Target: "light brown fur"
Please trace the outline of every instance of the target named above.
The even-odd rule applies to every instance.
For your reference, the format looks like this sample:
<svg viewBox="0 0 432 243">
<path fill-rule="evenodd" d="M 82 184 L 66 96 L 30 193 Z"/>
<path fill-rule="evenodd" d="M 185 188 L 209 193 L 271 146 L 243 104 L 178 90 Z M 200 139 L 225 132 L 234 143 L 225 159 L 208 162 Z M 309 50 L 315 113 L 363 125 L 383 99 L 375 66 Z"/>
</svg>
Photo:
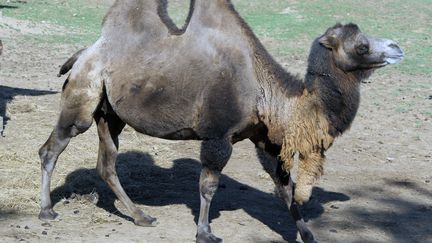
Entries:
<svg viewBox="0 0 432 243">
<path fill-rule="evenodd" d="M 287 115 L 284 130 L 282 134 L 283 140 L 280 156 L 284 162 L 283 167 L 286 171 L 290 171 L 293 167 L 295 154 L 299 154 L 299 160 L 297 182 L 295 193 L 295 198 L 297 202 L 305 202 L 309 199 L 313 185 L 323 173 L 324 151 L 330 147 L 335 139 L 328 133 L 329 129 L 328 121 L 324 115 L 315 96 L 311 95 L 305 90 L 302 96 L 298 98 L 292 110 Z M 281 128 L 276 128 L 276 130 L 281 130 Z"/>
</svg>

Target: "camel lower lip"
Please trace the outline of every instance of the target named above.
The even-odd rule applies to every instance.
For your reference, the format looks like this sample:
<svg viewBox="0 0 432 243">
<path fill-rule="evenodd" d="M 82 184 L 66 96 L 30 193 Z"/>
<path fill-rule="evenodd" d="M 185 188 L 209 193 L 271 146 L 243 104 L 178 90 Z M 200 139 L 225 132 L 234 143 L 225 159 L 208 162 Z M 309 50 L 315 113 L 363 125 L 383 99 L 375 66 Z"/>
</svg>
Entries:
<svg viewBox="0 0 432 243">
<path fill-rule="evenodd" d="M 395 64 L 399 62 L 404 58 L 402 57 L 389 57 L 385 59 L 385 63 L 388 64 Z"/>
</svg>

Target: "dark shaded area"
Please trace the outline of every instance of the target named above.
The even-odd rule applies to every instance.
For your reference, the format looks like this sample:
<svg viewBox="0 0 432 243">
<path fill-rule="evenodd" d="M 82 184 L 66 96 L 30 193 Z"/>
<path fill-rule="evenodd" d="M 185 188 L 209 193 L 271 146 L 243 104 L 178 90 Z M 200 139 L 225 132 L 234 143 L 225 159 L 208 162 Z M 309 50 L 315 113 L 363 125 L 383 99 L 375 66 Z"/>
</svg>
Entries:
<svg viewBox="0 0 432 243">
<path fill-rule="evenodd" d="M 17 6 L 5 5 L 0 4 L 0 9 L 17 9 L 18 7 Z"/>
<path fill-rule="evenodd" d="M 52 91 L 36 90 L 11 87 L 2 85 L 0 85 L 0 116 L 3 117 L 4 124 L 0 124 L 0 126 L 4 126 L 0 130 L 4 130 L 9 119 L 10 118 L 6 116 L 6 111 L 7 103 L 13 100 L 15 96 L 38 96 L 43 95 L 54 94 L 58 92 Z"/>
<path fill-rule="evenodd" d="M 149 154 L 138 152 L 128 152 L 119 155 L 117 165 L 117 171 L 121 182 L 127 193 L 135 203 L 150 206 L 162 206 L 176 204 L 183 204 L 190 208 L 196 223 L 199 215 L 199 199 L 198 184 L 201 165 L 199 161 L 186 158 L 175 160 L 172 168 L 162 168 L 154 164 L 153 158 Z M 285 239 L 291 242 L 295 242 L 296 236 L 296 228 L 287 208 L 283 201 L 272 194 L 264 192 L 237 181 L 225 175 L 222 175 L 219 188 L 213 201 L 210 213 L 210 220 L 219 217 L 221 211 L 229 211 L 242 209 L 252 217 L 260 221 L 274 231 L 280 234 Z M 110 212 L 130 220 L 130 217 L 119 214 L 114 205 L 115 195 L 97 174 L 95 169 L 79 169 L 69 174 L 64 185 L 55 189 L 51 194 L 54 204 L 58 202 L 63 198 L 68 198 L 74 193 L 81 195 L 86 195 L 95 191 L 99 194 L 98 206 Z M 349 200 L 349 197 L 343 194 L 325 191 L 321 188 L 315 188 L 313 194 L 313 210 L 308 210 L 304 212 L 307 218 L 319 217 L 324 211 L 322 204 L 333 200 L 344 201 Z"/>
<path fill-rule="evenodd" d="M 16 211 L 15 210 L 7 209 L 9 210 L 1 209 L 0 210 L 0 221 L 4 220 L 18 217 L 18 215 Z"/>
<path fill-rule="evenodd" d="M 367 229 L 371 230 L 377 235 L 381 234 L 391 237 L 391 242 L 401 243 L 412 242 L 431 242 L 432 238 L 432 187 L 414 181 L 397 178 L 384 179 L 376 186 L 364 186 L 348 191 L 353 198 L 361 198 L 367 202 L 369 206 L 359 205 L 352 205 L 341 212 L 346 218 L 331 222 L 326 222 L 318 220 L 313 222 L 315 227 L 326 225 L 331 228 L 328 241 L 337 241 L 338 237 L 337 232 L 351 233 L 354 232 L 363 232 Z M 358 235 L 353 234 L 349 242 L 368 242 L 374 238 L 369 238 L 365 239 Z"/>
<path fill-rule="evenodd" d="M 372 194 L 366 194 L 362 191 L 364 197 L 370 198 L 371 201 L 375 201 L 379 204 L 385 205 L 391 210 L 382 210 L 366 212 L 357 208 L 351 210 L 350 213 L 360 221 L 377 228 L 385 232 L 393 237 L 393 242 L 431 242 L 432 238 L 432 189 L 429 185 L 429 191 L 415 182 L 394 178 L 394 179 L 385 179 L 383 187 L 371 187 L 365 188 L 365 192 L 370 191 Z M 392 188 L 397 188 L 421 195 L 420 197 L 413 200 L 397 197 L 387 197 L 383 196 L 383 190 L 388 190 Z"/>
</svg>

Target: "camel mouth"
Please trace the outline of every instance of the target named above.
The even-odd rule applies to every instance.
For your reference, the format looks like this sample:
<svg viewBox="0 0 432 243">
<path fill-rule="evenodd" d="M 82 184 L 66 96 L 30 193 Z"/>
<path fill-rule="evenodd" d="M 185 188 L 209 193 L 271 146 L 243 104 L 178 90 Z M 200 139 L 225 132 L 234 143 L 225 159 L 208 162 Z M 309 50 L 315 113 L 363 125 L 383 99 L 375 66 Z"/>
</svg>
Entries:
<svg viewBox="0 0 432 243">
<path fill-rule="evenodd" d="M 395 41 L 387 39 L 377 38 L 370 38 L 369 41 L 371 45 L 372 49 L 373 56 L 377 56 L 380 61 L 381 66 L 390 65 L 398 63 L 403 60 L 404 56 L 405 56 L 404 52 Z"/>
<path fill-rule="evenodd" d="M 403 51 L 402 54 L 397 55 L 387 56 L 384 60 L 385 63 L 388 64 L 394 64 L 398 63 L 403 60 L 404 56 Z"/>
</svg>

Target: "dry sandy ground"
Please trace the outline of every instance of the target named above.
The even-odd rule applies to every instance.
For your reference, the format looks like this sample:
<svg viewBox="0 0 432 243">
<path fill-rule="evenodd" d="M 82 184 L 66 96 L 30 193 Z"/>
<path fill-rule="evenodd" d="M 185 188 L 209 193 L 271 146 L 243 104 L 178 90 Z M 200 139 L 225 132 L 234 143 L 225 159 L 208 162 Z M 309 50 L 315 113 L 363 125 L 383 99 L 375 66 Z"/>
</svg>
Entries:
<svg viewBox="0 0 432 243">
<path fill-rule="evenodd" d="M 95 173 L 98 139 L 94 128 L 74 139 L 59 160 L 52 183 L 55 210 L 62 216 L 59 220 L 45 225 L 37 219 L 39 198 L 40 166 L 37 151 L 48 136 L 57 119 L 62 79 L 56 78 L 58 66 L 80 47 L 27 42 L 22 36 L 30 31 L 46 33 L 57 30 L 55 26 L 33 26 L 29 31 L 26 22 L 0 18 L 0 22 L 14 27 L 2 30 L 4 53 L 0 58 L 0 115 L 8 117 L 3 137 L 0 138 L 0 242 L 24 241 L 33 242 L 194 242 L 199 202 L 197 183 L 200 169 L 198 158 L 199 143 L 161 140 L 141 135 L 127 127 L 121 136 L 118 172 L 127 192 L 141 209 L 160 220 L 156 228 L 137 227 L 128 218 L 123 206 L 116 200 L 113 194 Z M 362 105 L 351 130 L 338 140 L 329 152 L 324 176 L 314 190 L 312 199 L 303 209 L 309 224 L 319 242 L 432 242 L 432 186 L 431 155 L 432 123 L 430 113 L 432 109 L 430 82 L 431 77 L 402 75 L 390 67 L 386 71 L 380 70 L 362 88 Z M 257 161 L 252 143 L 245 141 L 235 145 L 234 155 L 225 170 L 211 212 L 213 231 L 228 242 L 296 242 L 295 227 L 283 202 L 274 195 L 272 183 Z M 277 57 L 285 62 L 289 70 L 304 70 L 304 63 L 291 57 Z"/>
</svg>

